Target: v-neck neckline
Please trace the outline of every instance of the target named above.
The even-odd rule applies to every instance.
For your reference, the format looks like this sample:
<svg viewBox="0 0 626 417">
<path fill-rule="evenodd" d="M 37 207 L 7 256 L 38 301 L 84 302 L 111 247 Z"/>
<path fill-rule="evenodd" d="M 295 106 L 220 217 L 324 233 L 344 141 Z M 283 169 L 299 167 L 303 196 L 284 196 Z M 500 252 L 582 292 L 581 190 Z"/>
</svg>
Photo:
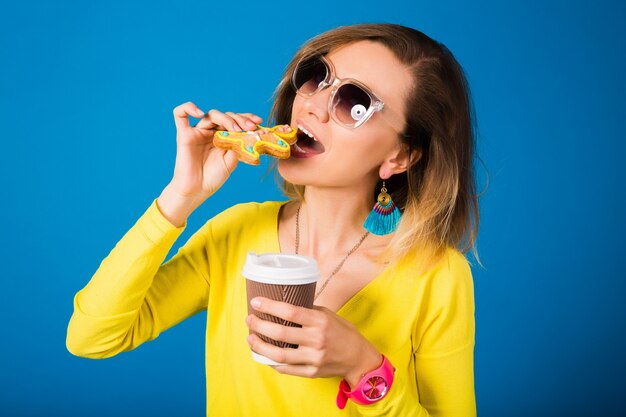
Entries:
<svg viewBox="0 0 626 417">
<path fill-rule="evenodd" d="M 345 315 L 350 312 L 353 306 L 368 293 L 376 286 L 389 271 L 390 267 L 386 266 L 383 270 L 345 302 L 335 313 L 338 315 Z M 286 204 L 290 202 L 290 200 L 278 202 L 274 205 L 273 221 L 270 222 L 271 228 L 271 233 L 274 235 L 272 251 L 276 253 L 282 253 L 281 250 L 278 230 L 280 209 Z"/>
</svg>

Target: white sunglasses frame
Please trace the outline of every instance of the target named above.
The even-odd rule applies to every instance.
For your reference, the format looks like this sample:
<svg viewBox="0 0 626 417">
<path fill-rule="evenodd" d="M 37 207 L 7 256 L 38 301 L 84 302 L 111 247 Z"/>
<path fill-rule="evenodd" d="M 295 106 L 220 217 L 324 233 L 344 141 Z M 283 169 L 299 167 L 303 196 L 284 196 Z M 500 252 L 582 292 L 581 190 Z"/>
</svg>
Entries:
<svg viewBox="0 0 626 417">
<path fill-rule="evenodd" d="M 361 82 L 352 78 L 336 78 L 334 65 L 322 55 L 303 56 L 298 62 L 295 67 L 291 77 L 291 84 L 297 94 L 304 98 L 309 98 L 328 87 L 332 87 L 331 94 L 328 101 L 328 112 L 335 122 L 344 127 L 351 129 L 355 129 L 359 127 L 372 117 L 375 112 L 381 111 L 385 108 L 385 104 L 371 89 Z M 340 121 L 336 115 L 335 111 L 336 103 L 334 103 L 335 96 L 339 88 L 347 84 L 351 84 L 356 86 L 361 89 L 370 97 L 371 103 L 363 117 L 351 125 Z M 327 68 L 326 76 L 312 93 L 303 93 L 296 85 L 296 75 L 301 63 L 317 57 Z"/>
</svg>

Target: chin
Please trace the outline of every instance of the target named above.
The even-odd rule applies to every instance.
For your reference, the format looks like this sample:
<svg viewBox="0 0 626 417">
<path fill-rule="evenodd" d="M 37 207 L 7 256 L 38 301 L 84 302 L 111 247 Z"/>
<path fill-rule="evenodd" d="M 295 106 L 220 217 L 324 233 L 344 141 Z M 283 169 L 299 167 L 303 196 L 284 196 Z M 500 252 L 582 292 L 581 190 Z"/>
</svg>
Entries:
<svg viewBox="0 0 626 417">
<path fill-rule="evenodd" d="M 284 180 L 292 184 L 303 185 L 318 185 L 320 182 L 320 169 L 312 167 L 309 168 L 305 167 L 302 160 L 294 158 L 290 158 L 288 159 L 283 159 L 279 160 L 277 167 L 278 172 L 283 179 Z"/>
<path fill-rule="evenodd" d="M 286 159 L 282 159 L 278 161 L 277 169 L 279 174 L 283 180 L 293 184 L 302 184 L 302 178 L 304 173 L 298 170 L 297 161 L 295 161 L 291 158 Z"/>
</svg>

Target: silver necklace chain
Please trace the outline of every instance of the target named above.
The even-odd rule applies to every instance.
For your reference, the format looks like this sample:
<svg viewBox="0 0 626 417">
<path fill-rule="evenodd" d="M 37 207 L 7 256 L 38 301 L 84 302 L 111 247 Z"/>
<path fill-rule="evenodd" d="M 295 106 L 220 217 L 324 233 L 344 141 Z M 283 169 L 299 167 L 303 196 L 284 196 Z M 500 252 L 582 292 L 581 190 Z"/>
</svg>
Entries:
<svg viewBox="0 0 626 417">
<path fill-rule="evenodd" d="M 370 232 L 366 231 L 364 235 L 360 239 L 356 245 L 350 250 L 328 277 L 321 288 L 316 294 L 314 298 L 315 300 L 326 287 L 332 278 L 341 268 L 349 256 L 357 250 Z M 296 215 L 296 226 L 295 249 L 295 253 L 298 254 L 299 244 L 299 218 L 301 203 L 298 207 Z"/>
</svg>

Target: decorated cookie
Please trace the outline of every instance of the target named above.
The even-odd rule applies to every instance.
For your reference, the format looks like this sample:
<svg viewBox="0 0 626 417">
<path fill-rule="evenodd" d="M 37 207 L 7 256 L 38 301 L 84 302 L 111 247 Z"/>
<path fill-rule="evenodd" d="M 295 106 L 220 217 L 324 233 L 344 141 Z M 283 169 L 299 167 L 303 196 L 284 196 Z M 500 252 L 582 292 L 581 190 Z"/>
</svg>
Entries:
<svg viewBox="0 0 626 417">
<path fill-rule="evenodd" d="M 260 162 L 260 155 L 265 154 L 282 159 L 289 158 L 290 154 L 290 145 L 294 144 L 297 140 L 297 130 L 288 125 L 277 125 L 271 128 L 258 125 L 258 129 L 251 131 L 239 131 L 235 132 L 223 131 L 216 131 L 213 141 L 214 145 L 221 148 L 235 151 L 238 155 L 240 161 L 253 165 L 258 165 Z"/>
</svg>

